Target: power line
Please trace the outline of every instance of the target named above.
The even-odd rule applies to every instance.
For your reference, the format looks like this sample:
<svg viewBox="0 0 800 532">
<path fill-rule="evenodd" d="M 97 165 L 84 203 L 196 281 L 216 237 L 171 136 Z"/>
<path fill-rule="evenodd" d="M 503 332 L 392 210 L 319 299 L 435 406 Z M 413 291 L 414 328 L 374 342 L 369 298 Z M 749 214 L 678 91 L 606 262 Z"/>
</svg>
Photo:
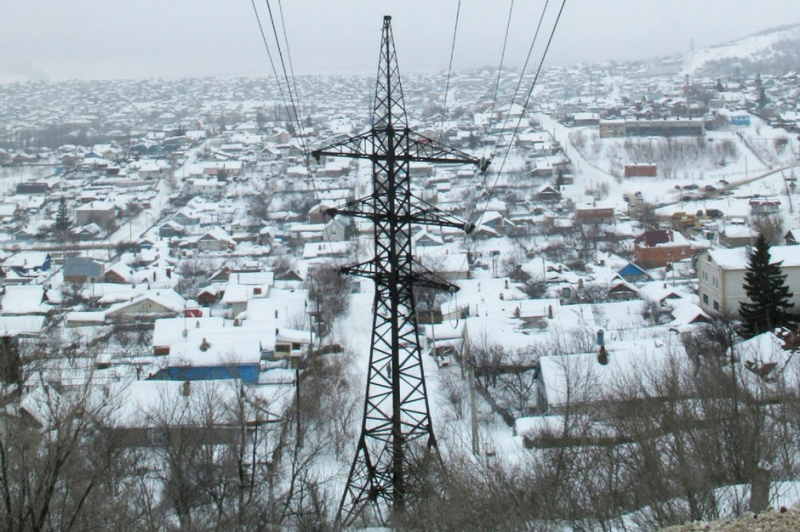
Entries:
<svg viewBox="0 0 800 532">
<path fill-rule="evenodd" d="M 520 72 L 519 78 L 512 97 L 510 106 L 512 106 L 515 102 L 523 81 L 533 51 L 538 38 L 539 33 L 549 4 L 549 0 L 546 0 L 541 14 L 530 46 L 523 66 Z M 501 136 L 505 131 L 510 113 L 507 113 L 504 119 L 501 129 Z"/>
<path fill-rule="evenodd" d="M 492 119 L 496 106 L 497 98 L 506 49 L 512 17 L 514 4 L 514 0 L 511 0 L 508 15 L 500 61 L 494 91 L 491 110 L 489 116 L 489 121 L 487 131 L 490 132 L 492 124 Z M 486 154 L 486 144 L 484 147 L 482 157 L 485 158 Z"/>
<path fill-rule="evenodd" d="M 545 60 L 554 35 L 565 6 L 566 0 L 562 0 L 562 3 L 557 15 L 539 64 L 523 105 L 523 110 L 518 119 L 514 131 L 514 136 L 518 130 L 539 77 L 543 64 Z M 493 195 L 510 151 L 512 143 L 510 141 L 507 146 L 500 166 L 490 191 L 483 213 L 485 213 L 489 203 Z"/>
<path fill-rule="evenodd" d="M 461 7 L 461 0 L 459 0 L 457 6 L 455 21 L 448 68 L 442 113 L 442 117 L 440 129 L 440 140 L 443 133 L 447 107 L 447 102 L 451 77 L 453 60 L 460 13 Z"/>
<path fill-rule="evenodd" d="M 283 72 L 294 113 L 294 127 L 299 138 L 303 155 L 303 161 L 316 198 L 320 202 L 321 197 L 315 181 L 308 157 L 307 145 L 305 141 L 305 136 L 298 118 L 297 111 L 299 107 L 299 96 L 295 97 L 292 92 L 292 85 L 287 73 L 279 38 L 269 0 L 265 0 L 267 6 Z M 282 83 L 270 49 L 259 13 L 254 0 L 250 0 L 253 9 L 265 49 L 266 49 L 272 71 L 278 85 L 279 93 L 290 122 L 292 121 L 292 114 L 284 92 Z M 279 0 L 280 13 L 285 42 L 292 72 L 292 82 L 295 79 L 291 62 L 291 57 L 283 15 L 282 7 Z M 329 239 L 324 240 L 335 262 L 338 263 L 338 258 Z"/>
<path fill-rule="evenodd" d="M 300 100 L 297 88 L 296 79 L 293 67 L 293 65 L 285 22 L 282 6 L 282 1 L 278 0 L 278 4 L 281 21 L 281 25 L 285 43 L 291 76 L 292 84 L 298 107 L 298 112 L 302 109 L 302 105 L 300 105 Z"/>
<path fill-rule="evenodd" d="M 294 115 L 294 126 L 300 137 L 302 148 L 305 153 L 306 147 L 302 130 L 302 125 L 299 120 L 298 111 L 299 103 L 297 102 L 292 89 L 292 84 L 288 75 L 279 36 L 276 28 L 275 21 L 269 0 L 265 0 L 276 45 L 285 82 L 286 82 L 287 90 Z M 286 41 L 286 35 L 284 31 L 284 38 Z M 289 115 L 290 122 L 293 117 Z M 287 45 L 287 54 L 288 52 L 288 43 Z"/>
<path fill-rule="evenodd" d="M 541 26 L 547 11 L 549 0 L 546 0 L 537 24 L 537 27 L 531 42 L 525 62 L 520 72 L 519 78 L 510 104 L 509 111 L 515 102 L 522 83 L 539 34 Z M 502 127 L 500 131 L 499 138 L 503 137 L 506 131 L 510 111 L 504 118 Z M 485 189 L 487 184 L 488 172 L 482 177 L 481 190 Z M 485 213 L 488 206 L 488 201 L 481 216 Z M 512 141 L 516 134 L 516 130 L 512 135 Z M 494 157 L 495 153 L 493 152 L 490 159 Z"/>
<path fill-rule="evenodd" d="M 278 85 L 278 89 L 288 117 L 291 119 L 291 115 L 287 101 L 283 91 L 283 87 L 274 62 L 263 27 L 260 16 L 256 7 L 255 0 L 251 0 L 251 2 L 265 49 L 267 53 L 272 71 Z"/>
</svg>

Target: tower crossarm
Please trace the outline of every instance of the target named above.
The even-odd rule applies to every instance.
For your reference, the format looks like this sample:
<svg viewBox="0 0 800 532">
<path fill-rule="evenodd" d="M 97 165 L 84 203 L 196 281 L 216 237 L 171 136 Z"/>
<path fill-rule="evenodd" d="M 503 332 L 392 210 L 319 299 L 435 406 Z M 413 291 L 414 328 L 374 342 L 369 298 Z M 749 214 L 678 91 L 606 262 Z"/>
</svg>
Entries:
<svg viewBox="0 0 800 532">
<path fill-rule="evenodd" d="M 406 223 L 444 227 L 451 227 L 463 230 L 469 234 L 474 228 L 474 224 L 462 220 L 429 204 L 425 203 L 422 207 L 410 205 L 409 214 L 396 217 L 398 223 Z M 325 209 L 326 214 L 333 217 L 339 215 L 369 219 L 375 222 L 382 219 L 386 219 L 386 215 L 375 211 L 373 196 L 367 196 L 346 203 L 339 207 Z"/>
<path fill-rule="evenodd" d="M 343 267 L 339 269 L 339 273 L 343 275 L 347 275 L 363 277 L 373 279 L 377 282 L 383 281 L 384 285 L 388 279 L 388 274 L 380 274 L 376 265 L 376 259 L 371 259 L 371 260 Z"/>
<path fill-rule="evenodd" d="M 373 151 L 372 147 L 374 140 L 374 132 L 371 130 L 359 135 L 342 140 L 311 152 L 311 156 L 319 163 L 322 156 L 331 156 L 364 159 L 372 159 L 373 155 Z"/>
<path fill-rule="evenodd" d="M 488 160 L 477 158 L 457 149 L 447 146 L 435 140 L 413 132 L 407 127 L 397 130 L 390 127 L 372 129 L 359 135 L 329 145 L 311 152 L 312 157 L 319 162 L 323 156 L 330 156 L 383 161 L 390 157 L 397 161 L 422 162 L 440 164 L 472 164 L 478 166 L 482 173 L 488 168 Z M 394 135 L 396 144 L 404 147 L 402 151 L 390 154 L 375 150 L 375 139 L 386 135 Z"/>
<path fill-rule="evenodd" d="M 400 158 L 406 157 L 409 161 L 434 163 L 441 164 L 471 164 L 482 167 L 485 161 L 470 155 L 464 152 L 448 146 L 435 140 L 406 129 L 404 132 L 405 140 L 407 147 L 406 154 Z"/>
<path fill-rule="evenodd" d="M 454 293 L 461 289 L 456 285 L 451 283 L 416 261 L 413 261 L 414 269 L 410 276 L 411 284 L 414 286 L 434 289 Z M 382 272 L 378 270 L 375 259 L 340 268 L 339 272 L 343 275 L 357 276 L 375 280 L 375 282 L 385 286 L 390 280 L 390 276 L 388 272 Z"/>
<path fill-rule="evenodd" d="M 460 290 L 458 286 L 449 282 L 414 259 L 413 264 L 412 282 L 415 287 L 427 288 L 454 293 Z"/>
</svg>

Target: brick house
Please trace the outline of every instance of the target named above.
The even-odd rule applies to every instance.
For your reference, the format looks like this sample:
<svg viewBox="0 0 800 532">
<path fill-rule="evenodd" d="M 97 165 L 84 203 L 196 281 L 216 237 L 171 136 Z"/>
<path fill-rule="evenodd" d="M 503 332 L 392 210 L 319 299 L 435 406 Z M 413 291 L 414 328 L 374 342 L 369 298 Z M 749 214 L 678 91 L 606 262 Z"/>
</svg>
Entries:
<svg viewBox="0 0 800 532">
<path fill-rule="evenodd" d="M 689 258 L 693 255 L 694 250 L 690 242 L 677 231 L 652 230 L 644 233 L 634 239 L 634 262 L 645 269 L 661 267 Z"/>
</svg>

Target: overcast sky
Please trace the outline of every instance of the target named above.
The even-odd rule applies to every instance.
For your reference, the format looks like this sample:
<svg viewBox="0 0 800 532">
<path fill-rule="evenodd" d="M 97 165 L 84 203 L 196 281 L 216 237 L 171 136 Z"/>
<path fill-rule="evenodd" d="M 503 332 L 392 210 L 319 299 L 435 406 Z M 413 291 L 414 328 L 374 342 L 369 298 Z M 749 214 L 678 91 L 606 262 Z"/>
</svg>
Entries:
<svg viewBox="0 0 800 532">
<path fill-rule="evenodd" d="M 272 76 L 250 0 L 19 0 L 0 3 L 0 82 L 27 79 L 92 79 L 206 76 Z M 779 25 L 800 23 L 800 7 L 797 0 L 568 0 L 546 64 L 638 59 L 688 51 L 692 43 L 696 47 L 717 44 Z M 392 14 L 394 34 L 402 71 L 431 72 L 446 71 L 458 0 L 281 0 L 295 73 L 373 73 L 376 69 L 382 15 Z M 463 0 L 453 69 L 498 65 L 510 0 Z M 505 65 L 521 67 L 545 0 L 516 0 Z M 271 33 L 265 0 L 255 0 L 267 32 Z M 544 25 L 549 29 L 560 0 L 551 0 L 550 16 Z M 269 0 L 277 18 L 279 0 Z"/>
</svg>

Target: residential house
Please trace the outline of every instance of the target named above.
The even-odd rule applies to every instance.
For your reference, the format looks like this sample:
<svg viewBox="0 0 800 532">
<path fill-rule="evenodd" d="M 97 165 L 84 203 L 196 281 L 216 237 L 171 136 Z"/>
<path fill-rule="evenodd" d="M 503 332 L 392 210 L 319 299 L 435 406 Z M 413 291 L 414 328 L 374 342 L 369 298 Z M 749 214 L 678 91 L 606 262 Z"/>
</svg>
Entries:
<svg viewBox="0 0 800 532">
<path fill-rule="evenodd" d="M 225 307 L 227 315 L 232 319 L 238 316 L 248 308 L 248 300 L 258 297 L 266 297 L 269 293 L 269 283 L 265 283 L 257 285 L 239 284 L 235 282 L 230 282 L 225 289 L 221 301 Z"/>
<path fill-rule="evenodd" d="M 49 185 L 45 182 L 22 182 L 17 184 L 16 189 L 16 194 L 23 195 L 31 194 L 44 195 L 48 194 L 49 190 Z"/>
<path fill-rule="evenodd" d="M 25 337 L 37 337 L 44 331 L 47 321 L 46 316 L 42 315 L 2 315 L 0 318 L 0 337 L 22 338 Z"/>
<path fill-rule="evenodd" d="M 537 200 L 544 202 L 556 202 L 561 200 L 561 194 L 554 185 L 546 184 L 540 186 L 535 193 Z"/>
<path fill-rule="evenodd" d="M 311 224 L 322 224 L 326 223 L 332 219 L 332 215 L 328 211 L 336 206 L 331 202 L 321 202 L 309 208 L 308 217 L 308 222 Z"/>
<path fill-rule="evenodd" d="M 652 341 L 646 344 L 630 341 L 620 345 L 606 344 L 607 360 L 605 365 L 598 360 L 598 353 L 566 354 L 540 356 L 537 380 L 537 410 L 540 414 L 563 415 L 568 409 L 574 413 L 589 411 L 599 403 L 612 404 L 621 386 L 634 395 L 625 397 L 625 401 L 629 404 L 639 401 L 658 400 L 663 392 L 656 379 L 648 378 L 656 368 L 670 366 L 677 368 L 689 361 L 679 345 L 653 346 Z M 637 386 L 630 386 L 634 381 Z"/>
<path fill-rule="evenodd" d="M 163 238 L 168 238 L 176 236 L 183 236 L 186 234 L 186 230 L 184 226 L 174 220 L 170 220 L 159 227 L 158 232 L 159 236 Z"/>
<path fill-rule="evenodd" d="M 3 261 L 3 269 L 7 276 L 11 269 L 18 274 L 24 276 L 28 276 L 36 273 L 49 271 L 51 267 L 51 256 L 49 252 L 35 251 L 25 251 L 14 254 Z"/>
<path fill-rule="evenodd" d="M 63 273 L 64 283 L 75 283 L 77 284 L 102 282 L 104 273 L 104 264 L 89 257 L 76 256 L 78 257 L 69 257 L 64 264 Z"/>
<path fill-rule="evenodd" d="M 328 221 L 325 225 L 322 232 L 322 239 L 327 242 L 341 242 L 346 240 L 347 224 L 347 218 L 337 217 Z"/>
<path fill-rule="evenodd" d="M 199 292 L 196 298 L 197 303 L 203 306 L 210 306 L 216 303 L 224 293 L 220 285 L 215 283 L 207 286 Z"/>
<path fill-rule="evenodd" d="M 83 226 L 93 223 L 106 228 L 114 224 L 117 214 L 117 209 L 115 204 L 109 202 L 97 201 L 92 202 L 82 205 L 75 210 L 76 216 L 76 225 Z"/>
<path fill-rule="evenodd" d="M 645 270 L 630 261 L 629 263 L 617 272 L 617 273 L 621 278 L 630 283 L 646 280 L 650 278 L 649 274 Z"/>
<path fill-rule="evenodd" d="M 119 408 L 114 409 L 106 419 L 99 420 L 113 435 L 115 441 L 128 448 L 154 448 L 166 446 L 168 442 L 183 439 L 218 449 L 228 445 L 237 445 L 242 435 L 242 429 L 253 435 L 264 425 L 281 421 L 287 408 L 291 406 L 292 395 L 281 386 L 260 387 L 256 388 L 242 386 L 242 380 L 221 381 L 177 380 L 142 380 L 114 384 L 110 392 L 111 396 L 119 398 Z M 216 405 L 244 404 L 243 425 L 231 424 L 221 416 L 210 424 L 208 418 L 197 415 L 196 403 L 210 397 L 218 399 Z M 294 377 L 287 373 L 277 384 L 291 385 Z M 168 417 L 172 423 L 163 422 Z"/>
<path fill-rule="evenodd" d="M 46 315 L 53 309 L 46 303 L 46 292 L 44 286 L 40 285 L 7 285 L 4 289 L 4 294 L 0 303 L 2 307 L 1 315 L 8 316 L 38 315 L 42 316 Z"/>
<path fill-rule="evenodd" d="M 628 301 L 639 297 L 639 290 L 629 282 L 623 279 L 617 278 L 612 282 L 608 292 L 608 298 L 613 301 Z"/>
<path fill-rule="evenodd" d="M 703 252 L 697 259 L 698 293 L 701 308 L 713 312 L 737 313 L 741 302 L 749 301 L 744 290 L 744 277 L 747 270 L 749 248 L 741 247 L 729 249 L 714 249 Z M 800 254 L 795 246 L 771 246 L 770 251 L 772 263 L 781 263 L 781 271 L 787 275 L 786 284 L 794 295 L 791 301 L 797 306 L 800 306 Z"/>
<path fill-rule="evenodd" d="M 263 343 L 265 338 L 275 334 L 272 330 L 245 330 L 241 327 L 225 326 L 221 327 L 187 328 L 187 336 L 176 339 L 170 346 L 166 361 L 166 368 L 156 375 L 156 379 L 189 381 L 204 380 L 220 380 L 239 379 L 243 382 L 253 384 L 258 382 Z"/>
<path fill-rule="evenodd" d="M 726 247 L 732 248 L 750 245 L 755 242 L 759 234 L 749 226 L 741 224 L 730 224 L 725 226 L 723 230 L 719 234 L 719 243 Z"/>
<path fill-rule="evenodd" d="M 159 356 L 169 355 L 171 346 L 181 341 L 187 341 L 189 330 L 210 329 L 224 328 L 225 324 L 223 318 L 217 317 L 185 317 L 167 318 L 163 318 L 155 320 L 152 343 L 154 355 Z M 232 328 L 233 324 L 229 322 L 228 326 Z"/>
<path fill-rule="evenodd" d="M 660 267 L 689 258 L 693 255 L 694 250 L 690 242 L 678 232 L 671 230 L 667 231 L 661 230 L 651 230 L 644 233 L 634 239 L 634 261 L 643 268 L 647 269 Z"/>
<path fill-rule="evenodd" d="M 215 178 L 201 179 L 203 178 L 191 178 L 186 180 L 186 192 L 191 195 L 197 195 L 208 198 L 217 198 L 221 196 L 225 189 L 225 183 L 220 181 Z"/>
<path fill-rule="evenodd" d="M 149 291 L 129 301 L 114 305 L 104 312 L 105 322 L 124 321 L 154 322 L 157 318 L 168 317 L 174 317 L 180 314 L 186 306 L 185 300 L 178 294 L 170 289 L 160 289 Z"/>
<path fill-rule="evenodd" d="M 614 208 L 612 204 L 608 203 L 603 203 L 593 202 L 589 204 L 576 205 L 575 210 L 575 219 L 576 223 L 598 224 L 609 223 L 613 223 L 614 219 Z"/>
<path fill-rule="evenodd" d="M 200 222 L 200 218 L 199 214 L 192 209 L 188 208 L 183 208 L 176 213 L 173 217 L 173 221 L 181 226 L 189 226 L 198 225 Z"/>
<path fill-rule="evenodd" d="M 123 262 L 120 261 L 110 267 L 103 275 L 103 280 L 107 283 L 123 284 L 130 283 L 134 280 L 134 273 L 131 267 Z"/>
<path fill-rule="evenodd" d="M 222 229 L 216 226 L 199 237 L 196 241 L 196 247 L 199 252 L 218 251 L 216 252 L 231 250 L 236 248 L 236 242 Z"/>
</svg>

